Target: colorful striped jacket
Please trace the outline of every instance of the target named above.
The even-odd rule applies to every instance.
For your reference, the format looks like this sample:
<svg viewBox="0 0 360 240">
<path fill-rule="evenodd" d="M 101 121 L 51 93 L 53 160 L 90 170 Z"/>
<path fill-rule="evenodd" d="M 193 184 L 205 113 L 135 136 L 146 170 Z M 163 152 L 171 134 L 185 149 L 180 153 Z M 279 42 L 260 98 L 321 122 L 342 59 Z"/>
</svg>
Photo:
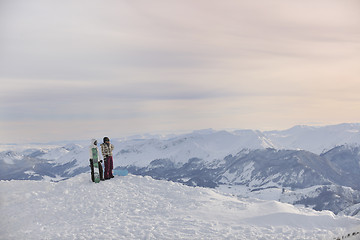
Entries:
<svg viewBox="0 0 360 240">
<path fill-rule="evenodd" d="M 99 146 L 101 146 L 102 156 L 103 154 L 104 160 L 105 160 L 107 156 L 112 156 L 112 152 L 114 148 L 113 144 L 109 144 L 109 145 L 105 143 L 103 143 Z"/>
</svg>

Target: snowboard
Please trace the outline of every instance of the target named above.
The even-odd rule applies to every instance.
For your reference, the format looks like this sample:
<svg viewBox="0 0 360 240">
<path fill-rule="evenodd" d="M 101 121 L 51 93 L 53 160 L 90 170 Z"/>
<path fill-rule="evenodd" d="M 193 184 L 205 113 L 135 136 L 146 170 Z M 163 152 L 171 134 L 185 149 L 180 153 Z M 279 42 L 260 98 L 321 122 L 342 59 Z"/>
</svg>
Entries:
<svg viewBox="0 0 360 240">
<path fill-rule="evenodd" d="M 90 164 L 92 165 L 91 170 L 92 168 L 92 174 L 93 174 L 92 178 L 95 183 L 99 183 L 101 179 L 100 176 L 99 165 L 100 163 L 98 161 L 98 152 L 96 148 L 92 148 L 92 160 L 90 160 Z"/>
<path fill-rule="evenodd" d="M 126 169 L 120 169 L 116 170 L 113 170 L 113 174 L 119 176 L 124 176 L 128 175 L 128 170 Z"/>
</svg>

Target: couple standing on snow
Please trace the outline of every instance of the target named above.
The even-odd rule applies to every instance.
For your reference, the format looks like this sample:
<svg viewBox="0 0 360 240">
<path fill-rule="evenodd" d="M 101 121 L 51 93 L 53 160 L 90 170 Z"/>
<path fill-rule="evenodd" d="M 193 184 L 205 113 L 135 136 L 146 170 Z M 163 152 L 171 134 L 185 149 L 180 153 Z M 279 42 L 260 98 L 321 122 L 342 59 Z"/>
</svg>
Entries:
<svg viewBox="0 0 360 240">
<path fill-rule="evenodd" d="M 100 176 L 101 180 L 106 180 L 114 177 L 112 172 L 113 168 L 113 156 L 112 152 L 114 148 L 113 144 L 110 143 L 110 139 L 108 137 L 104 137 L 102 142 L 104 143 L 100 144 L 101 148 L 101 151 L 104 158 L 104 165 L 105 169 L 104 176 L 103 178 L 101 161 L 99 160 L 99 154 L 97 154 L 98 158 L 98 159 L 93 159 L 92 160 L 93 156 L 92 150 L 94 149 L 98 152 L 97 144 L 97 140 L 96 139 L 92 139 L 90 147 L 90 162 L 95 160 L 99 162 L 99 168 Z"/>
</svg>

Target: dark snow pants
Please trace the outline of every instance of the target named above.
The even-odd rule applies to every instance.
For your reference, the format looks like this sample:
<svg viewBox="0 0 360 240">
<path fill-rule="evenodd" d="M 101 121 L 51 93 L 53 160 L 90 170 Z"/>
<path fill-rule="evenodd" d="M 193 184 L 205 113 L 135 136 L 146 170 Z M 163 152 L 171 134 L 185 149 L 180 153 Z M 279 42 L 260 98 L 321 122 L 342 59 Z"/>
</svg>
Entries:
<svg viewBox="0 0 360 240">
<path fill-rule="evenodd" d="M 111 156 L 109 156 L 105 159 L 104 164 L 105 170 L 104 174 L 104 178 L 107 179 L 109 179 L 113 177 L 113 172 L 112 174 L 113 166 L 113 157 Z"/>
</svg>

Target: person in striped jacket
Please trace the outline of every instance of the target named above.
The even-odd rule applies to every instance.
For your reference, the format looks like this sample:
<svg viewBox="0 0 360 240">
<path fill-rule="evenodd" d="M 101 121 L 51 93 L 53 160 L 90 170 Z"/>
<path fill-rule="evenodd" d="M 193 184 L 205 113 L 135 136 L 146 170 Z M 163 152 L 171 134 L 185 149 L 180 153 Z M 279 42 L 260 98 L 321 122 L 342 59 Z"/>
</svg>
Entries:
<svg viewBox="0 0 360 240">
<path fill-rule="evenodd" d="M 104 137 L 103 139 L 103 143 L 100 145 L 101 147 L 102 154 L 104 158 L 104 164 L 105 168 L 104 175 L 104 180 L 109 179 L 114 177 L 113 174 L 112 169 L 113 171 L 113 156 L 112 152 L 114 148 L 113 144 L 110 143 L 110 139 L 108 137 Z"/>
</svg>

